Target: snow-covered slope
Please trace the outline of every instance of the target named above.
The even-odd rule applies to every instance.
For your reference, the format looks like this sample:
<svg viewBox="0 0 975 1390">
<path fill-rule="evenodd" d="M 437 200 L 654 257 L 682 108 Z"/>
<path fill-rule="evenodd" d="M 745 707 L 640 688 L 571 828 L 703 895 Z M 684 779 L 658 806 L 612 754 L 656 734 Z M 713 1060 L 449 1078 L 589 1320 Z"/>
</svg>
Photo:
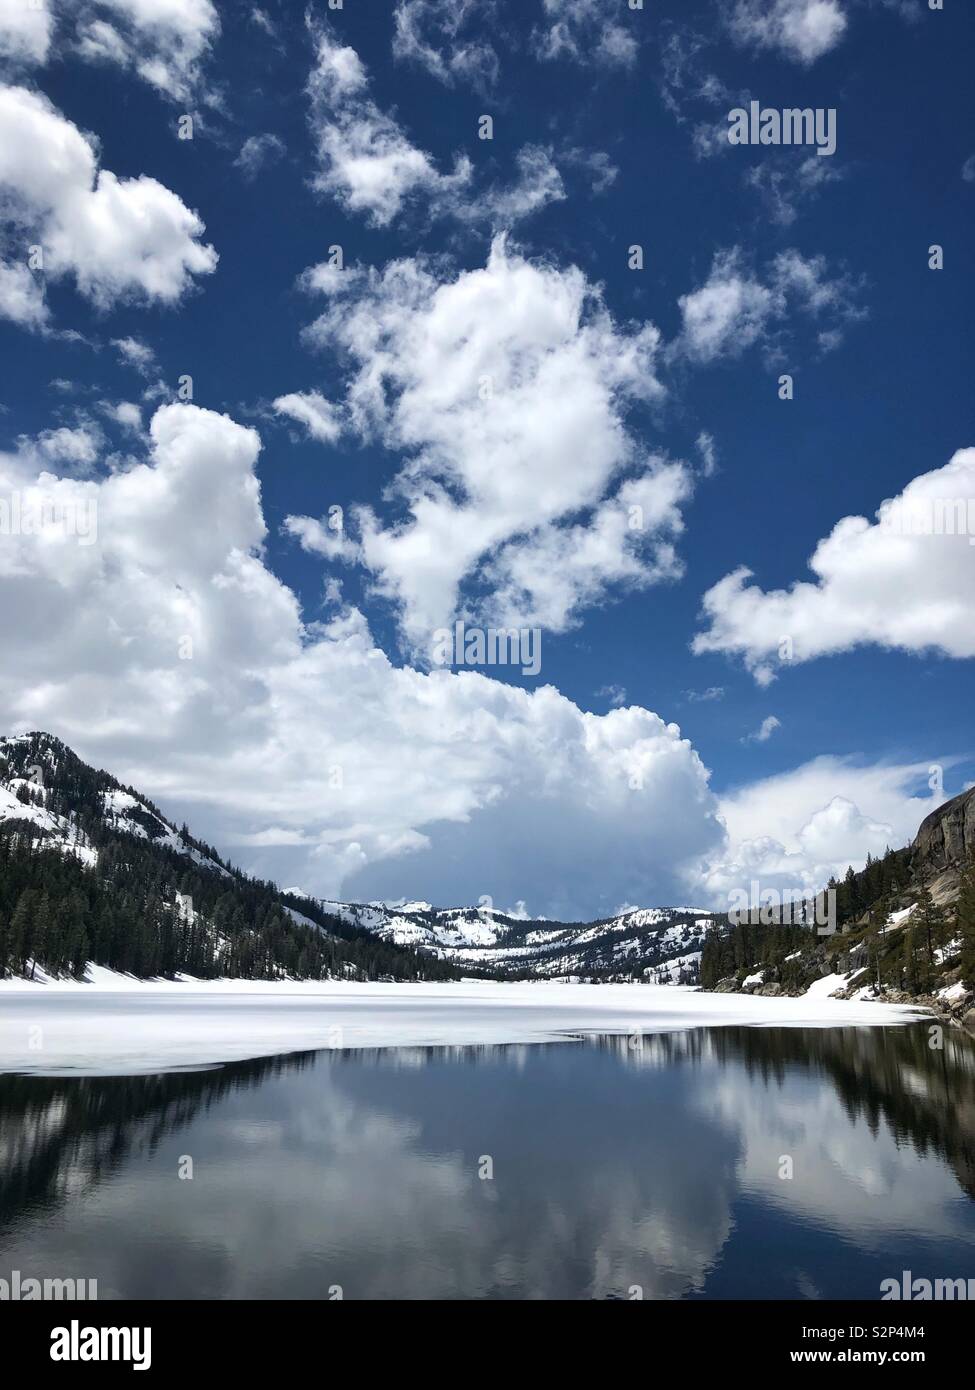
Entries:
<svg viewBox="0 0 975 1390">
<path fill-rule="evenodd" d="M 225 975 L 244 978 L 437 979 L 458 977 L 452 966 L 336 920 L 301 893 L 282 894 L 273 884 L 252 878 L 221 858 L 219 852 L 168 820 L 150 799 L 105 771 L 89 766 L 56 736 L 40 731 L 28 735 L 0 738 L 0 840 L 4 870 L 0 877 L 0 922 L 11 930 L 0 934 L 0 977 L 83 977 L 90 961 L 140 978 Z"/>
<path fill-rule="evenodd" d="M 55 843 L 87 864 L 94 865 L 97 857 L 88 838 L 69 817 L 60 815 L 47 808 L 47 794 L 28 780 L 20 777 L 12 777 L 5 781 L 0 781 L 0 823 L 15 822 L 28 822 L 49 843 Z M 28 796 L 31 800 L 22 800 L 21 796 Z"/>
<path fill-rule="evenodd" d="M 366 929 L 385 941 L 416 947 L 459 965 L 505 975 L 550 978 L 579 976 L 646 978 L 656 983 L 694 983 L 704 938 L 712 920 L 706 910 L 690 907 L 629 909 L 613 917 L 592 923 L 564 923 L 522 919 L 490 907 L 437 909 L 426 903 L 407 903 L 399 906 L 322 901 L 319 906 L 352 925 Z"/>
<path fill-rule="evenodd" d="M 102 792 L 102 819 L 109 826 L 185 855 L 198 865 L 229 877 L 228 871 L 214 859 L 197 848 L 179 831 L 146 803 L 131 793 L 120 789 Z"/>
<path fill-rule="evenodd" d="M 82 816 L 64 784 L 70 782 L 72 753 L 56 740 L 34 735 L 0 737 L 0 822 L 22 821 L 34 826 L 47 846 L 57 846 L 93 867 L 98 857 L 89 833 L 82 828 Z M 162 817 L 152 805 L 105 776 L 106 785 L 86 808 L 107 830 L 126 833 L 186 856 L 199 866 L 229 877 L 227 869 Z"/>
</svg>

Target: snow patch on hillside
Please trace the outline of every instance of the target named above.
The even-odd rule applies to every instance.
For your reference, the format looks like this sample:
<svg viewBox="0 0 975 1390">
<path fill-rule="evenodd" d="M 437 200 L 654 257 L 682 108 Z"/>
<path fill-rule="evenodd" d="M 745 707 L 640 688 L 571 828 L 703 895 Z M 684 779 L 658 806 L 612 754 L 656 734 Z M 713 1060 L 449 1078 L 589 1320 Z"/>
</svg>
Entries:
<svg viewBox="0 0 975 1390">
<path fill-rule="evenodd" d="M 191 859 L 197 865 L 226 877 L 230 876 L 224 867 L 189 844 L 172 825 L 133 795 L 120 789 L 113 789 L 102 793 L 103 817 L 106 823 L 118 830 L 172 850 Z"/>
<path fill-rule="evenodd" d="M 43 798 L 45 792 L 28 781 L 18 778 L 14 778 L 5 784 L 0 784 L 0 821 L 16 820 L 25 821 L 35 826 L 42 835 L 45 843 L 74 856 L 91 868 L 97 861 L 97 855 L 87 838 L 71 820 L 55 814 L 35 802 L 22 802 L 16 794 L 18 787 L 28 787 L 34 796 Z"/>
</svg>

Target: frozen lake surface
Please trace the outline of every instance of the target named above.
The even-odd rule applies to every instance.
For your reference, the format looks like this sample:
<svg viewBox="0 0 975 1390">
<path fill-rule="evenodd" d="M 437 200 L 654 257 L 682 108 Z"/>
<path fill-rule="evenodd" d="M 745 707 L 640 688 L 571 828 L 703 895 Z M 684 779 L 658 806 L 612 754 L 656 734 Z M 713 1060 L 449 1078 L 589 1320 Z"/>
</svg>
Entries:
<svg viewBox="0 0 975 1390">
<path fill-rule="evenodd" d="M 247 1059 L 303 1050 L 536 1043 L 612 1034 L 640 1035 L 711 1026 L 813 1027 L 903 1025 L 919 1018 L 909 1007 L 833 1000 L 814 993 L 798 999 L 710 993 L 666 986 L 469 982 L 453 984 L 222 981 L 142 983 L 96 969 L 94 984 L 0 982 L 0 1072 L 129 1074 Z"/>
</svg>

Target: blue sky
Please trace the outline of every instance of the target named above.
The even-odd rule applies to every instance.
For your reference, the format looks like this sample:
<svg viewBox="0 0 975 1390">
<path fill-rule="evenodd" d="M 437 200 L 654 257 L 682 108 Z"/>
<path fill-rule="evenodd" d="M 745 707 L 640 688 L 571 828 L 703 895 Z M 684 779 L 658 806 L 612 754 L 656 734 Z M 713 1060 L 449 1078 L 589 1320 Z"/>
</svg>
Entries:
<svg viewBox="0 0 975 1390">
<path fill-rule="evenodd" d="M 924 0 L 649 0 L 642 12 L 611 0 L 489 0 L 212 7 L 206 0 L 51 1 L 40 14 L 0 4 L 6 134 L 23 157 L 0 161 L 6 212 L 0 280 L 4 480 L 8 494 L 56 474 L 63 498 L 99 497 L 98 543 L 72 550 L 6 536 L 6 648 L 22 655 L 0 689 L 7 729 L 45 727 L 148 792 L 246 866 L 330 895 L 479 899 L 548 915 L 594 915 L 629 902 L 721 897 L 749 881 L 800 886 L 911 835 L 923 813 L 974 778 L 975 551 L 964 536 L 880 537 L 875 514 L 883 499 L 975 497 L 971 379 L 975 133 L 969 57 L 974 19 L 956 0 L 933 12 Z M 429 672 L 429 634 L 453 618 L 541 628 L 542 671 Z M 727 112 L 755 98 L 765 107 L 834 108 L 837 151 L 728 144 Z M 635 500 L 656 517 L 635 540 L 618 522 Z M 344 280 L 313 273 L 341 246 Z M 808 559 L 833 532 L 818 585 Z M 29 245 L 44 247 L 44 268 L 22 271 Z M 342 507 L 342 545 L 321 522 Z M 783 668 L 773 653 L 788 634 L 795 658 Z M 795 399 L 779 400 L 780 374 L 793 375 Z M 944 269 L 928 268 L 930 245 L 944 246 Z M 193 378 L 192 406 L 176 394 L 185 373 Z M 743 565 L 754 577 L 714 588 Z"/>
</svg>

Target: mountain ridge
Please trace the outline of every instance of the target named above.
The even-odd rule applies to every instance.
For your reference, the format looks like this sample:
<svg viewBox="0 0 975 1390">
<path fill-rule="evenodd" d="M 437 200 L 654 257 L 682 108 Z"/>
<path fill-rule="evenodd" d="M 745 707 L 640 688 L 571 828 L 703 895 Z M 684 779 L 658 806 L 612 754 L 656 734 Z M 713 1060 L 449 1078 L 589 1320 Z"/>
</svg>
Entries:
<svg viewBox="0 0 975 1390">
<path fill-rule="evenodd" d="M 411 944 L 463 967 L 487 969 L 503 978 L 561 978 L 577 975 L 632 979 L 635 973 L 654 983 L 697 983 L 697 966 L 705 937 L 715 918 L 707 909 L 688 907 L 631 908 L 611 917 L 575 923 L 516 917 L 489 906 L 434 909 L 430 904 L 354 904 L 319 899 L 321 907 L 398 944 Z"/>
<path fill-rule="evenodd" d="M 142 978 L 225 975 L 254 978 L 456 979 L 457 973 L 447 962 L 389 943 L 322 911 L 314 901 L 282 894 L 276 885 L 251 878 L 222 858 L 215 849 L 169 822 L 151 800 L 103 770 L 91 768 L 55 735 L 39 732 L 0 738 L 0 973 L 70 975 L 82 978 L 89 961 Z"/>
<path fill-rule="evenodd" d="M 485 976 L 505 979 L 578 978 L 697 984 L 701 950 L 714 916 L 701 908 L 633 908 L 593 922 L 565 923 L 519 918 L 490 907 L 433 908 L 429 903 L 359 904 L 322 899 L 252 880 L 184 826 L 179 830 L 148 797 L 102 770 L 89 767 L 60 739 L 43 731 L 0 738 L 0 844 L 19 838 L 39 850 L 55 850 L 92 875 L 100 873 L 109 841 L 137 842 L 150 858 L 171 860 L 163 894 L 147 892 L 145 909 L 153 931 L 167 941 L 197 927 L 214 937 L 210 950 L 193 944 L 175 955 L 167 944 L 158 952 L 147 941 L 136 951 L 117 941 L 91 958 L 138 975 L 214 972 L 273 974 L 334 969 L 343 937 L 363 945 L 373 942 L 390 978 Z M 256 920 L 236 922 L 236 935 L 259 932 L 271 906 L 290 918 L 296 929 L 328 941 L 326 966 L 305 936 L 297 957 L 284 941 L 255 961 L 252 950 L 229 951 L 222 922 L 214 919 L 214 894 L 202 888 L 212 876 L 224 880 L 227 891 L 257 892 Z M 363 967 L 354 951 L 337 973 L 375 979 L 376 962 Z M 80 941 L 69 958 L 54 957 L 54 971 L 82 969 Z M 8 903 L 8 929 L 2 930 L 3 896 L 0 892 L 0 951 L 10 934 L 18 904 Z M 27 882 L 20 892 L 41 893 L 44 886 Z M 145 936 L 129 913 L 133 934 Z M 20 921 L 14 933 L 19 941 L 26 930 Z M 60 935 L 72 931 L 64 921 Z M 280 920 L 270 930 L 280 935 Z"/>
<path fill-rule="evenodd" d="M 871 970 L 876 990 L 917 995 L 956 986 L 959 1004 L 968 1002 L 969 967 L 960 925 L 968 862 L 975 856 L 975 788 L 952 798 L 925 818 L 912 842 L 834 883 L 839 931 L 825 940 L 807 926 L 732 920 L 730 915 L 693 907 L 632 907 L 593 922 L 556 922 L 505 913 L 483 898 L 477 907 L 436 908 L 426 902 L 356 904 L 318 898 L 251 878 L 203 841 L 168 820 L 147 796 L 86 764 L 57 736 L 37 732 L 0 738 L 0 970 L 48 969 L 82 975 L 87 959 L 143 977 L 228 974 L 267 978 L 458 978 L 630 980 L 776 993 L 799 993 L 834 975 L 837 989 L 864 989 L 863 973 Z M 915 936 L 924 923 L 928 962 L 922 969 Z"/>
</svg>

